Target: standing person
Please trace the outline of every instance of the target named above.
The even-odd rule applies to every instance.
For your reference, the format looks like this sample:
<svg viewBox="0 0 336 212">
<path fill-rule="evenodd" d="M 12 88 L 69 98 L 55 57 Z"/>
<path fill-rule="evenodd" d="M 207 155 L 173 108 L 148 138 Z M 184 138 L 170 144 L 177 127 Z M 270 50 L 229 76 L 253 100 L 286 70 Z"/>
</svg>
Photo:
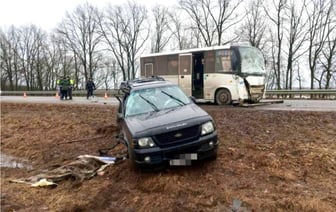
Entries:
<svg viewBox="0 0 336 212">
<path fill-rule="evenodd" d="M 74 82 L 75 81 L 68 76 L 67 78 L 68 84 L 69 82 L 68 93 L 69 99 L 72 100 L 72 93 Z"/>
<path fill-rule="evenodd" d="M 57 79 L 56 84 L 57 88 L 58 96 L 61 97 L 61 79 Z"/>
<path fill-rule="evenodd" d="M 88 98 L 93 96 L 93 90 L 97 89 L 96 88 L 94 83 L 90 77 L 88 81 L 86 84 L 87 95 L 87 99 L 90 99 Z"/>
<path fill-rule="evenodd" d="M 63 80 L 62 90 L 64 99 L 66 100 L 68 97 L 68 89 L 70 84 L 68 78 L 64 77 Z"/>
<path fill-rule="evenodd" d="M 60 90 L 61 94 L 60 99 L 62 99 L 60 100 L 67 99 L 67 95 L 69 84 L 67 81 L 68 80 L 64 77 L 63 76 L 60 80 Z"/>
</svg>

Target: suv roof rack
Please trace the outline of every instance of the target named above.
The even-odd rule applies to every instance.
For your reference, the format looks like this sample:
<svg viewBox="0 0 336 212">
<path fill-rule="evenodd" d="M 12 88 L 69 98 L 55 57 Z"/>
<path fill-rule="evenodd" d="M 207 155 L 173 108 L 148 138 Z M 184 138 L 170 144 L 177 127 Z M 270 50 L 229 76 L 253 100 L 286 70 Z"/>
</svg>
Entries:
<svg viewBox="0 0 336 212">
<path fill-rule="evenodd" d="M 165 81 L 165 79 L 159 76 L 150 76 L 152 77 L 142 78 L 138 78 L 131 80 L 129 80 L 121 82 L 120 87 L 119 89 L 123 92 L 129 94 L 132 88 L 132 87 L 136 87 L 137 85 L 141 85 L 143 83 L 159 81 Z"/>
</svg>

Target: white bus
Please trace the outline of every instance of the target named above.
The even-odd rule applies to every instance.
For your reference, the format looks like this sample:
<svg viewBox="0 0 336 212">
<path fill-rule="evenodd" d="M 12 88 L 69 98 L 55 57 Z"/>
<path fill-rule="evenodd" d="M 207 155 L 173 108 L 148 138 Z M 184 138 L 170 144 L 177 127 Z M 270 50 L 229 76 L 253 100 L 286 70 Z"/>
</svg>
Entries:
<svg viewBox="0 0 336 212">
<path fill-rule="evenodd" d="M 188 96 L 194 96 L 197 100 L 214 102 L 220 105 L 236 103 L 249 102 L 255 103 L 260 101 L 264 94 L 265 90 L 265 62 L 262 53 L 257 48 L 250 46 L 217 46 L 211 47 L 184 50 L 166 53 L 156 53 L 141 56 L 140 60 L 142 77 L 158 76 L 178 84 Z"/>
</svg>

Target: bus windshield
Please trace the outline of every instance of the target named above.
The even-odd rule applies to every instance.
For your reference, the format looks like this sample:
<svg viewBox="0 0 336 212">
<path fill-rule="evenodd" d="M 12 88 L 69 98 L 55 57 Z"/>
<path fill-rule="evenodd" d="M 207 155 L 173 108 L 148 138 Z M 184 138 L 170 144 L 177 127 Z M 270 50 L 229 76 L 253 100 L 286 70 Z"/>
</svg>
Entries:
<svg viewBox="0 0 336 212">
<path fill-rule="evenodd" d="M 264 75 L 265 73 L 265 68 L 264 59 L 262 54 L 258 49 L 249 47 L 240 47 L 239 50 L 241 58 L 241 72 L 245 74 L 260 75 Z"/>
</svg>

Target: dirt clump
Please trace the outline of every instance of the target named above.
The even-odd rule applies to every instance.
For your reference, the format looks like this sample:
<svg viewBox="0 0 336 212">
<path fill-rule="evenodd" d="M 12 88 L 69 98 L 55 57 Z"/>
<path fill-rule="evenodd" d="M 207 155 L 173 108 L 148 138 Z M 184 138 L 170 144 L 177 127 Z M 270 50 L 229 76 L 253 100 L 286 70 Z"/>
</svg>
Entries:
<svg viewBox="0 0 336 212">
<path fill-rule="evenodd" d="M 117 135 L 116 115 L 117 107 L 109 105 L 66 105 L 14 103 L 1 103 L 1 153 L 22 160 L 28 167 L 1 167 L 1 211 L 334 211 L 336 207 L 336 114 L 332 112 L 268 111 L 250 108 L 228 107 L 220 107 L 212 105 L 200 105 L 215 119 L 220 142 L 217 160 L 199 162 L 187 167 L 170 167 L 158 172 L 142 172 L 132 169 L 127 160 L 108 167 L 102 173 L 88 180 L 78 182 L 74 179 L 69 179 L 59 182 L 56 187 L 33 188 L 28 185 L 10 182 L 11 180 L 28 177 L 38 174 L 42 171 L 68 162 L 83 154 L 99 155 L 99 150 L 106 149 L 116 144 L 115 136 Z M 112 156 L 124 151 L 124 147 L 118 146 L 113 150 L 103 152 Z"/>
</svg>

